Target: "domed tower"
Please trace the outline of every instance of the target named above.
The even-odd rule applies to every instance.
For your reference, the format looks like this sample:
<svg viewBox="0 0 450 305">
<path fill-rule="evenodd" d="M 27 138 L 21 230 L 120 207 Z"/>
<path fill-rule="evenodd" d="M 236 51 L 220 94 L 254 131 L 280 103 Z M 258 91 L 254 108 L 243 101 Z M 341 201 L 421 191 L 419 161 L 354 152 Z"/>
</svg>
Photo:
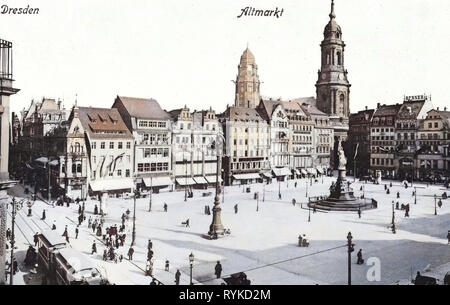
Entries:
<svg viewBox="0 0 450 305">
<path fill-rule="evenodd" d="M 344 52 L 345 44 L 342 39 L 342 32 L 340 27 L 336 22 L 336 16 L 334 10 L 334 0 L 331 0 L 331 6 L 330 21 L 326 26 L 324 32 L 324 39 L 321 44 L 321 68 L 318 72 L 318 80 L 316 83 L 317 107 L 322 111 L 330 115 L 337 116 L 347 123 L 350 113 L 349 104 L 350 84 L 347 77 L 347 71 L 344 67 Z"/>
<path fill-rule="evenodd" d="M 235 83 L 236 87 L 235 106 L 240 107 L 255 108 L 259 104 L 260 94 L 260 83 L 255 58 L 251 51 L 247 48 L 243 53 L 240 59 L 240 63 L 238 67 L 238 74 Z"/>
</svg>

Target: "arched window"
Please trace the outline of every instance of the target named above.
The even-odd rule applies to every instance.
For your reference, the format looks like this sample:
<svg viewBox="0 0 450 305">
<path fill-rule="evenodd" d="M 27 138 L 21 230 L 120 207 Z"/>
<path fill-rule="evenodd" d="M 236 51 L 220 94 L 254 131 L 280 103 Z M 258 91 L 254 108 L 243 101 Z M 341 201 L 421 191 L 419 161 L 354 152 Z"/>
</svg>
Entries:
<svg viewBox="0 0 450 305">
<path fill-rule="evenodd" d="M 344 94 L 341 94 L 340 97 L 340 102 L 342 109 L 342 114 L 344 114 L 345 116 L 346 112 L 345 98 Z"/>
<path fill-rule="evenodd" d="M 337 63 L 338 65 L 342 65 L 342 59 L 341 52 L 338 51 L 337 54 Z"/>
<path fill-rule="evenodd" d="M 75 144 L 75 152 L 80 152 L 81 151 L 80 144 L 81 143 L 77 142 Z"/>
</svg>

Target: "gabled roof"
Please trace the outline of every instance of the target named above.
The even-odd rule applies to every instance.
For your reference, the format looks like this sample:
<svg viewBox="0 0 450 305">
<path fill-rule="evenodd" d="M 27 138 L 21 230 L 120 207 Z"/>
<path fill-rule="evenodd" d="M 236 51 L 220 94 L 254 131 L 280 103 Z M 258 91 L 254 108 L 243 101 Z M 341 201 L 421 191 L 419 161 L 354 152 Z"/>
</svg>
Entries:
<svg viewBox="0 0 450 305">
<path fill-rule="evenodd" d="M 105 108 L 79 107 L 79 118 L 84 129 L 91 137 L 96 138 L 128 138 L 132 137 L 131 132 L 129 131 L 116 108 L 109 109 Z"/>
<path fill-rule="evenodd" d="M 391 105 L 382 105 L 376 109 L 376 110 L 373 116 L 375 117 L 382 116 L 396 116 L 402 105 L 400 104 L 395 104 Z"/>
<path fill-rule="evenodd" d="M 424 105 L 425 105 L 425 101 L 405 101 L 398 112 L 397 117 L 397 119 L 416 119 L 421 111 Z"/>
<path fill-rule="evenodd" d="M 120 100 L 131 117 L 140 119 L 161 120 L 170 120 L 170 115 L 166 111 L 162 109 L 157 101 L 153 99 L 137 98 L 131 97 L 117 96 L 117 99 Z"/>
<path fill-rule="evenodd" d="M 223 115 L 228 118 L 231 121 L 239 120 L 244 121 L 248 120 L 255 121 L 260 121 L 265 120 L 261 115 L 260 111 L 256 109 L 243 107 L 237 107 L 233 106 L 228 108 Z"/>
</svg>

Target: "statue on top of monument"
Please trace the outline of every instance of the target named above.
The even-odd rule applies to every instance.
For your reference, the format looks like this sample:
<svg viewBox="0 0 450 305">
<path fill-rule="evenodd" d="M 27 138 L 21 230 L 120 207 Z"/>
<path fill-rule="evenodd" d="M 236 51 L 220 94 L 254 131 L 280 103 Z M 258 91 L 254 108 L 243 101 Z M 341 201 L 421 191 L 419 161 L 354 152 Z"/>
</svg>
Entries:
<svg viewBox="0 0 450 305">
<path fill-rule="evenodd" d="M 346 169 L 347 160 L 345 156 L 344 150 L 342 146 L 342 141 L 343 140 L 339 139 L 338 149 L 339 163 L 338 169 Z"/>
</svg>

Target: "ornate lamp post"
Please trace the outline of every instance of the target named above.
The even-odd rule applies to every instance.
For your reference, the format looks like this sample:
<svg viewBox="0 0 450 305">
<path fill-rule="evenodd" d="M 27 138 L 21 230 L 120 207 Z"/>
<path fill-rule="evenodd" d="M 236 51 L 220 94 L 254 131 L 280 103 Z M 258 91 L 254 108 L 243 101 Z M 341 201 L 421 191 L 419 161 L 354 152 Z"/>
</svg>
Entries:
<svg viewBox="0 0 450 305">
<path fill-rule="evenodd" d="M 193 285 L 193 270 L 194 256 L 192 252 L 191 253 L 189 256 L 190 270 L 190 285 Z"/>
<path fill-rule="evenodd" d="M 136 227 L 135 223 L 136 217 L 136 197 L 138 193 L 137 187 L 135 181 L 134 199 L 133 210 L 133 224 L 132 235 L 132 239 L 131 246 L 133 246 L 135 245 L 136 233 Z"/>
<path fill-rule="evenodd" d="M 149 207 L 149 212 L 151 212 L 152 204 L 152 196 L 153 190 L 152 179 L 152 175 L 150 178 L 150 192 Z"/>
<path fill-rule="evenodd" d="M 258 213 L 259 209 L 259 192 L 256 193 L 257 197 L 256 195 L 257 203 L 256 210 Z"/>
<path fill-rule="evenodd" d="M 414 187 L 414 196 L 415 194 L 414 204 L 417 204 L 417 189 L 418 188 Z"/>
<path fill-rule="evenodd" d="M 185 158 L 183 159 L 185 166 L 185 195 L 184 200 L 186 203 L 187 199 L 187 159 Z"/>
</svg>

